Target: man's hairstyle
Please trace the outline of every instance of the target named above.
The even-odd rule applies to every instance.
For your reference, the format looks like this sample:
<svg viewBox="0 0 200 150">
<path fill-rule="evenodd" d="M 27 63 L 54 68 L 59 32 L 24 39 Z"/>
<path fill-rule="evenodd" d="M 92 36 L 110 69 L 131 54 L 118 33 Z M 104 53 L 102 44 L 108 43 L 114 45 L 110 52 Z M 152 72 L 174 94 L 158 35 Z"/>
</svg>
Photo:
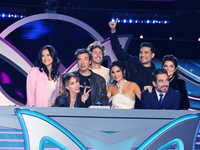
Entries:
<svg viewBox="0 0 200 150">
<path fill-rule="evenodd" d="M 155 48 L 153 44 L 146 42 L 142 42 L 140 45 L 140 49 L 143 47 L 147 47 L 151 48 L 151 52 L 154 53 L 155 53 Z"/>
<path fill-rule="evenodd" d="M 163 68 L 158 68 L 153 71 L 151 77 L 152 75 L 152 81 L 157 82 L 157 75 L 160 74 L 167 74 L 168 77 L 168 75 L 167 71 Z"/>
<path fill-rule="evenodd" d="M 89 44 L 87 48 L 86 49 L 91 52 L 94 50 L 92 49 L 99 48 L 101 51 L 102 49 L 103 57 L 105 52 L 105 47 L 98 41 L 94 41 L 93 43 Z"/>
<path fill-rule="evenodd" d="M 81 49 L 77 49 L 74 54 L 77 60 L 78 60 L 78 55 L 85 53 L 87 53 L 89 56 L 89 60 L 91 60 L 92 54 L 91 56 L 91 52 L 83 48 Z"/>
</svg>

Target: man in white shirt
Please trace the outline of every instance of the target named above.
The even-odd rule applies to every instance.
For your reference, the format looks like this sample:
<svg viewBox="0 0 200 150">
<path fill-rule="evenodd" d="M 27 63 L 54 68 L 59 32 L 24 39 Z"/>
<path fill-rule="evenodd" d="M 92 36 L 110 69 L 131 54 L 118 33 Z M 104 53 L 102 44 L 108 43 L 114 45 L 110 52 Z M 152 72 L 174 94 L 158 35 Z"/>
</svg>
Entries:
<svg viewBox="0 0 200 150">
<path fill-rule="evenodd" d="M 91 51 L 92 55 L 92 62 L 90 68 L 93 72 L 102 76 L 106 81 L 107 88 L 110 84 L 110 82 L 109 69 L 101 65 L 101 63 L 102 63 L 105 50 L 105 47 L 98 41 L 94 41 L 93 43 L 89 44 L 89 46 L 87 48 L 88 51 Z"/>
</svg>

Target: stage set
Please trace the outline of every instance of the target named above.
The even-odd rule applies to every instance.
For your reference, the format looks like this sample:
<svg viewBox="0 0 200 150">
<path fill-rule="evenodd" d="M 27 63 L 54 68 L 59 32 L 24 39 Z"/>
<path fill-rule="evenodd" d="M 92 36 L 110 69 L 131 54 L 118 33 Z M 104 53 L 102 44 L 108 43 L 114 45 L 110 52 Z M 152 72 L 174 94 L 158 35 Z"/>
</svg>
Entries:
<svg viewBox="0 0 200 150">
<path fill-rule="evenodd" d="M 74 15 L 68 15 L 66 9 L 60 8 L 61 12 L 66 11 L 66 13 L 59 13 L 58 0 L 49 0 L 54 4 L 44 12 L 25 15 L 25 11 L 21 7 L 24 5 L 3 3 L 0 14 L 1 24 L 5 21 L 5 25 L 1 25 L 0 42 L 0 146 L 0 150 L 44 150 L 125 150 L 161 150 L 165 149 L 180 150 L 196 150 L 200 149 L 199 129 L 200 113 L 200 73 L 199 71 L 200 61 L 191 57 L 188 59 L 179 59 L 179 68 L 180 77 L 185 80 L 190 102 L 190 110 L 184 110 L 116 110 L 101 106 L 95 106 L 92 108 L 53 108 L 31 107 L 25 107 L 26 101 L 26 78 L 36 58 L 38 52 L 41 47 L 47 44 L 53 45 L 57 50 L 61 59 L 62 63 L 59 68 L 60 73 L 74 71 L 78 69 L 74 54 L 76 49 L 84 47 L 96 40 L 101 42 L 105 47 L 106 51 L 104 55 L 104 60 L 103 65 L 107 67 L 117 59 L 111 47 L 110 41 L 107 36 L 103 36 L 88 23 L 83 21 Z M 140 40 L 136 39 L 131 32 L 130 34 L 119 34 L 118 38 L 125 51 L 129 53 L 128 48 L 132 40 L 141 43 L 144 37 L 140 35 Z M 159 28 L 173 22 L 173 20 L 162 19 L 163 15 L 160 20 L 150 20 L 146 20 L 145 24 L 162 24 Z M 130 19 L 125 21 L 121 18 L 121 23 L 130 23 L 140 24 L 146 28 L 139 19 L 134 20 Z M 161 57 L 157 57 L 153 61 L 157 68 L 161 68 Z M 163 43 L 162 39 L 144 39 L 144 40 Z M 20 15 L 8 11 L 16 10 L 20 5 Z M 168 0 L 167 5 L 177 2 L 174 0 Z M 112 17 L 118 18 L 117 13 L 113 13 Z M 119 32 L 123 31 L 122 26 L 119 25 Z M 145 1 L 136 3 L 147 4 Z M 195 45 L 193 41 L 187 40 Z M 27 6 L 31 9 L 35 7 Z M 73 10 L 71 6 L 68 10 Z M 144 14 L 139 17 L 144 18 Z M 98 11 L 104 11 L 102 8 Z M 163 55 L 167 53 L 169 52 L 163 52 Z M 172 41 L 172 37 L 168 39 Z M 161 52 L 157 52 L 159 56 Z"/>
</svg>

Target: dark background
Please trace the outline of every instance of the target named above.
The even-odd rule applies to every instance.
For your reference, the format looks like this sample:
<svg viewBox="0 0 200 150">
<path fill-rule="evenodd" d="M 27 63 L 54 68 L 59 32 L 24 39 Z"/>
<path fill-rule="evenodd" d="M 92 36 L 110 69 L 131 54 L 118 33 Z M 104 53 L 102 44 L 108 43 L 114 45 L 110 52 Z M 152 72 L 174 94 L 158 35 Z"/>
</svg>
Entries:
<svg viewBox="0 0 200 150">
<path fill-rule="evenodd" d="M 108 22 L 111 20 L 113 12 L 132 12 L 144 14 L 149 13 L 166 13 L 170 15 L 170 19 L 171 23 L 167 25 L 143 24 L 118 24 L 117 28 L 118 34 L 134 34 L 133 39 L 130 44 L 128 51 L 128 53 L 138 56 L 139 46 L 142 41 L 148 41 L 154 44 L 156 48 L 156 57 L 161 58 L 166 54 L 170 54 L 173 53 L 176 57 L 184 59 L 199 59 L 198 53 L 200 45 L 200 42 L 197 41 L 200 36 L 199 24 L 200 22 L 200 0 L 194 0 L 191 1 L 187 0 L 177 0 L 174 2 L 147 2 L 116 0 L 103 0 L 99 1 L 91 0 L 59 0 L 59 6 L 56 13 L 65 14 L 76 18 L 86 23 L 92 27 L 105 38 L 107 38 L 107 32 L 109 31 Z M 1 0 L 0 5 L 2 7 L 8 6 L 7 7 L 26 8 L 26 15 L 29 16 L 34 14 L 43 13 L 45 9 L 44 5 L 45 1 L 43 0 L 36 0 L 32 1 L 28 0 Z M 0 31 L 2 31 L 7 26 L 16 20 L 12 19 L 4 21 L 3 22 L 1 18 Z M 139 37 L 141 34 L 144 36 L 144 40 L 140 40 Z M 170 36 L 174 39 L 171 41 L 168 40 Z"/>
</svg>

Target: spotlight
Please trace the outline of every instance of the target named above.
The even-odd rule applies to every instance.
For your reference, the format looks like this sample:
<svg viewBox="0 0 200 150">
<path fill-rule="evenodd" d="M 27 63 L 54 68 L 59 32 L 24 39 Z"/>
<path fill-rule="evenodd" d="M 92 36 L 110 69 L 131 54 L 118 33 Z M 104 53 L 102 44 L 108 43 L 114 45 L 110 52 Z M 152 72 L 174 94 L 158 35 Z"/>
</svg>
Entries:
<svg viewBox="0 0 200 150">
<path fill-rule="evenodd" d="M 123 23 L 126 23 L 128 21 L 125 19 L 123 19 Z"/>
<path fill-rule="evenodd" d="M 118 18 L 122 21 L 117 21 L 120 23 L 124 23 L 124 24 L 128 23 L 141 24 L 169 24 L 170 22 L 170 14 L 166 13 L 141 13 L 125 12 L 112 12 L 112 18 Z M 126 18 L 126 22 L 125 20 Z M 131 22 L 130 20 L 131 18 Z"/>
<path fill-rule="evenodd" d="M 129 23 L 133 23 L 133 20 L 131 19 L 129 19 Z"/>
<path fill-rule="evenodd" d="M 200 38 L 198 38 L 198 41 L 200 41 Z"/>
<path fill-rule="evenodd" d="M 143 39 L 143 35 L 140 35 L 140 39 Z"/>
<path fill-rule="evenodd" d="M 0 7 L 0 17 L 3 18 L 18 19 L 20 19 L 19 15 L 20 16 L 21 16 L 25 17 L 26 15 L 26 8 L 20 7 L 11 7 L 4 6 Z"/>
<path fill-rule="evenodd" d="M 169 37 L 169 40 L 172 40 L 172 37 Z"/>
<path fill-rule="evenodd" d="M 5 13 L 2 13 L 1 17 L 2 16 L 4 18 L 6 16 Z"/>
<path fill-rule="evenodd" d="M 116 19 L 112 18 L 111 22 L 115 22 L 115 20 Z"/>
<path fill-rule="evenodd" d="M 57 7 L 58 9 L 59 4 L 58 0 L 47 0 L 45 3 L 45 5 L 47 9 L 46 8 L 45 12 L 56 12 Z"/>
</svg>

